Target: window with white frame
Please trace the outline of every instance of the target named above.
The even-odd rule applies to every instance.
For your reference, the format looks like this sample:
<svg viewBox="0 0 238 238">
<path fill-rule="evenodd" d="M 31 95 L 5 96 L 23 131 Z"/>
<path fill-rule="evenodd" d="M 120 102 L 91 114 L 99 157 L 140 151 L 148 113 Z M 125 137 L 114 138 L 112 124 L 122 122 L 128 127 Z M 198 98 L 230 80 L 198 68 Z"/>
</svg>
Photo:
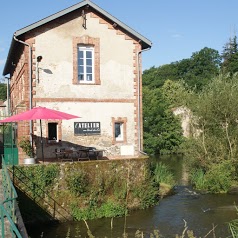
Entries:
<svg viewBox="0 0 238 238">
<path fill-rule="evenodd" d="M 89 83 L 94 82 L 94 48 L 90 46 L 78 46 L 78 81 L 80 82 L 84 82 Z"/>
<path fill-rule="evenodd" d="M 124 140 L 123 129 L 123 122 L 115 122 L 114 126 L 115 128 L 114 127 L 115 135 L 115 140 L 118 141 L 122 141 Z"/>
</svg>

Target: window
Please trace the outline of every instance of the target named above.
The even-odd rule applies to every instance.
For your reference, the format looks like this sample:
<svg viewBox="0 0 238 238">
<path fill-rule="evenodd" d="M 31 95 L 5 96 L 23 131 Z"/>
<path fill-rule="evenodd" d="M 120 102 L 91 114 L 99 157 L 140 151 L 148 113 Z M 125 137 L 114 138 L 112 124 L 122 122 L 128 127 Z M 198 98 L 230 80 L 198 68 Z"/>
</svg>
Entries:
<svg viewBox="0 0 238 238">
<path fill-rule="evenodd" d="M 78 78 L 79 82 L 94 82 L 94 48 L 89 46 L 79 46 L 78 49 Z"/>
<path fill-rule="evenodd" d="M 123 123 L 119 122 L 117 122 L 114 124 L 115 130 L 114 128 L 115 134 L 115 140 L 118 141 L 123 141 Z"/>
<path fill-rule="evenodd" d="M 58 127 L 58 123 L 48 123 L 48 141 L 58 141 L 58 135 L 57 131 Z"/>
<path fill-rule="evenodd" d="M 98 38 L 94 38 L 87 35 L 84 35 L 80 37 L 73 37 L 73 84 L 78 85 L 83 85 L 92 84 L 99 85 L 101 84 L 100 77 L 100 39 Z"/>
<path fill-rule="evenodd" d="M 112 144 L 121 143 L 127 143 L 127 118 L 125 117 L 118 117 L 116 118 L 112 117 L 112 135 Z"/>
</svg>

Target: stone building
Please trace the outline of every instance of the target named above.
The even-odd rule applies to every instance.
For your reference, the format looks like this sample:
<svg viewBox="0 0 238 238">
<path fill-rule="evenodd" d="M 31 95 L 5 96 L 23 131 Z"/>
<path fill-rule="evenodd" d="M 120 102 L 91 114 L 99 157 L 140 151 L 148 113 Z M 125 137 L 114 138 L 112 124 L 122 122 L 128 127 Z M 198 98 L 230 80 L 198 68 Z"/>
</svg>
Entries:
<svg viewBox="0 0 238 238">
<path fill-rule="evenodd" d="M 41 106 L 80 116 L 78 119 L 67 120 L 42 120 L 42 128 L 45 158 L 51 158 L 56 147 L 90 146 L 106 150 L 103 154 L 109 158 L 125 156 L 138 156 L 143 149 L 142 114 L 142 84 L 141 80 L 142 68 L 141 56 L 143 51 L 150 49 L 152 43 L 146 38 L 89 0 L 85 0 L 81 2 L 32 24 L 16 31 L 13 36 L 3 74 L 10 76 L 10 111 L 12 115 L 25 111 L 36 106 Z M 18 122 L 16 133 L 17 141 L 24 137 L 33 134 L 37 156 L 40 157 L 40 148 L 39 141 L 40 129 L 38 121 Z M 23 152 L 19 148 L 19 158 L 21 164 L 24 156 Z"/>
</svg>

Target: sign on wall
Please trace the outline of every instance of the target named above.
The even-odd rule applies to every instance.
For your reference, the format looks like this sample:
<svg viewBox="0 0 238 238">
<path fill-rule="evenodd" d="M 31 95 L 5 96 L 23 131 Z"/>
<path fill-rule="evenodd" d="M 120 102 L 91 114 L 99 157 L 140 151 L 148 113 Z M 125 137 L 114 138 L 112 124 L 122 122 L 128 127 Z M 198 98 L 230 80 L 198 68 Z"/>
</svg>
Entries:
<svg viewBox="0 0 238 238">
<path fill-rule="evenodd" d="M 74 133 L 75 135 L 90 134 L 99 134 L 101 133 L 100 122 L 74 122 Z"/>
</svg>

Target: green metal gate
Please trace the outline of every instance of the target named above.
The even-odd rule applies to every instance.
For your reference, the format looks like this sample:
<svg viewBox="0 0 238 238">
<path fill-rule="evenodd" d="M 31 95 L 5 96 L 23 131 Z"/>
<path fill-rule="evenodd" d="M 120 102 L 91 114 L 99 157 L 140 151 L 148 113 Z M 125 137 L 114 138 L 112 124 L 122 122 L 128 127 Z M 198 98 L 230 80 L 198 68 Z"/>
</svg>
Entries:
<svg viewBox="0 0 238 238">
<path fill-rule="evenodd" d="M 7 123 L 9 124 L 5 124 L 2 126 L 3 134 L 3 152 L 6 164 L 9 165 L 18 165 L 18 149 L 16 145 L 16 137 L 17 133 L 16 128 L 17 128 L 15 123 Z"/>
</svg>

